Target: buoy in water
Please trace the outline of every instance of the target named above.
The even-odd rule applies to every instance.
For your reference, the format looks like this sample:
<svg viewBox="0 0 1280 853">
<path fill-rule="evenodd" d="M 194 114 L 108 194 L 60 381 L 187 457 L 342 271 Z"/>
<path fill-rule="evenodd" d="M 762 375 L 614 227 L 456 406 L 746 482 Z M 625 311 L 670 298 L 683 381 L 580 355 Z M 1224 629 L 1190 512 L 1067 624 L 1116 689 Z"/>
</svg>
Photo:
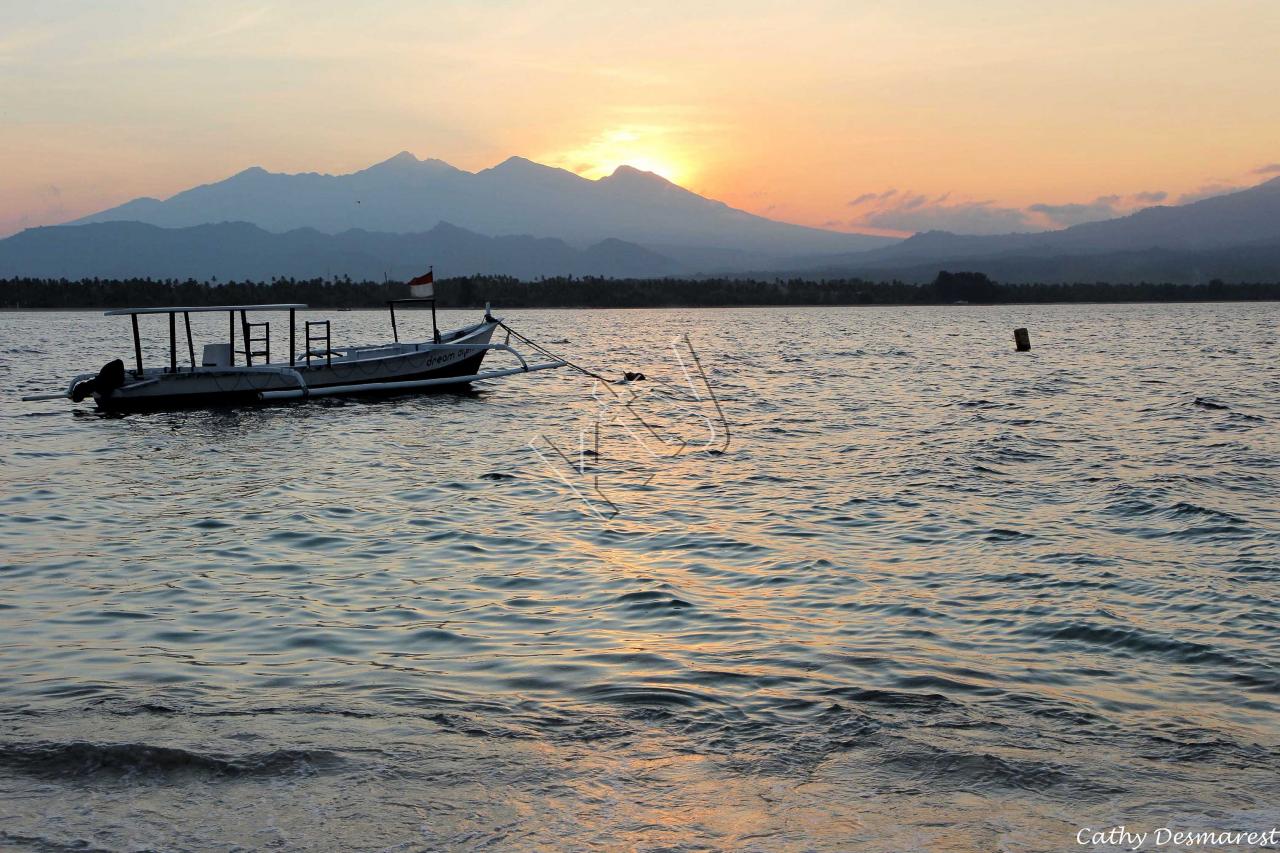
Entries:
<svg viewBox="0 0 1280 853">
<path fill-rule="evenodd" d="M 1028 328 L 1015 328 L 1014 335 L 1016 347 L 1016 351 L 1021 352 L 1030 351 L 1031 347 Z"/>
</svg>

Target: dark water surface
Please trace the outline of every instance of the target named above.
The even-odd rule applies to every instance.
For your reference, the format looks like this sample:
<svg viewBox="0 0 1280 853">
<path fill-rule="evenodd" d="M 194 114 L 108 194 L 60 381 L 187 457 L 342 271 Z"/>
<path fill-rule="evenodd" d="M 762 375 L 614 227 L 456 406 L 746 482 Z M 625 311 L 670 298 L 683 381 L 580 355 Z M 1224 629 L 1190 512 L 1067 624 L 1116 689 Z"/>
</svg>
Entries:
<svg viewBox="0 0 1280 853">
<path fill-rule="evenodd" d="M 560 483 L 529 444 L 547 436 L 569 448 L 597 410 L 590 380 L 567 371 L 512 377 L 465 394 L 316 402 L 257 409 L 101 418 L 90 407 L 16 402 L 129 351 L 126 322 L 89 313 L 0 314 L 0 847 L 39 850 L 1074 850 L 1080 827 L 1268 829 L 1280 820 L 1280 352 L 1280 305 L 1213 305 L 510 312 L 511 324 L 588 365 L 680 381 L 668 342 L 687 331 L 733 428 L 728 451 L 656 459 L 605 412 L 600 456 L 576 482 L 587 496 L 592 473 L 621 512 L 604 521 Z M 335 341 L 369 342 L 386 336 L 380 312 L 333 313 Z M 705 443 L 700 422 L 645 398 L 654 419 Z M 1013 326 L 1030 326 L 1034 352 L 1012 353 Z M 168 345 L 160 320 L 149 337 Z"/>
</svg>

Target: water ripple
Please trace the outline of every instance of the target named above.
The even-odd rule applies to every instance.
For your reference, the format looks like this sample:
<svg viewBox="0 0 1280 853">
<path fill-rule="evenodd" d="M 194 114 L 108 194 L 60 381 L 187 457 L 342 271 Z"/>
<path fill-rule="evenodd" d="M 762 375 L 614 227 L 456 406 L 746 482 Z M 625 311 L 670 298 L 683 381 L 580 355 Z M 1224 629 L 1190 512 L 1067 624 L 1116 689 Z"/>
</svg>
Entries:
<svg viewBox="0 0 1280 853">
<path fill-rule="evenodd" d="M 3 491 L 0 495 L 0 778 L 4 845 L 41 849 L 665 849 L 874 850 L 1069 849 L 1079 823 L 1103 811 L 1137 823 L 1228 813 L 1264 819 L 1280 794 L 1280 614 L 1273 589 L 1280 572 L 1280 370 L 1274 357 L 1280 308 L 1254 305 L 525 312 L 512 323 L 580 358 L 642 367 L 652 382 L 684 383 L 666 343 L 689 332 L 734 430 L 729 449 L 668 458 L 606 416 L 598 454 L 591 424 L 602 407 L 580 375 L 547 372 L 478 386 L 470 393 L 108 418 L 15 400 L 117 356 L 128 339 L 116 323 L 89 313 L 0 314 Z M 351 311 L 334 324 L 356 341 L 385 335 L 383 314 Z M 1045 330 L 1030 358 L 1010 351 L 1008 330 L 1022 324 Z M 575 463 L 554 470 L 532 449 L 549 438 Z M 701 425 L 666 411 L 662 427 L 691 437 Z"/>
</svg>

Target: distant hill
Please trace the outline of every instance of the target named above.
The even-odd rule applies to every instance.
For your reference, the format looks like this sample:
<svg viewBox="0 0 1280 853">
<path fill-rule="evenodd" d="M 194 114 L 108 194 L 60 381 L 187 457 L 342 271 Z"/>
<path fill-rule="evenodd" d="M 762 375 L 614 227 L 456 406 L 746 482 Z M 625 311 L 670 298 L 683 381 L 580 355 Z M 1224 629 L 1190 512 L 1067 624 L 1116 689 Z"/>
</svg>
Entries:
<svg viewBox="0 0 1280 853">
<path fill-rule="evenodd" d="M 1082 224 L 1058 231 L 987 236 L 969 236 L 936 231 L 921 233 L 892 246 L 870 251 L 798 259 L 789 269 L 799 271 L 820 271 L 835 275 L 861 275 L 927 281 L 941 268 L 980 269 L 1004 281 L 1168 281 L 1192 283 L 1213 278 L 1280 281 L 1280 177 L 1255 187 L 1183 205 L 1151 207 L 1122 218 Z"/>
<path fill-rule="evenodd" d="M 636 245 L 619 240 L 604 240 L 581 251 L 557 239 L 513 236 L 488 237 L 442 222 L 424 233 L 396 234 L 350 230 L 333 236 L 302 228 L 277 235 L 249 223 L 226 223 L 169 229 L 136 222 L 108 222 L 84 225 L 34 228 L 0 241 L 0 277 L 93 278 L 126 278 L 130 277 L 263 280 L 277 276 L 338 278 L 346 275 L 356 280 L 406 279 L 423 272 L 428 262 L 452 275 L 487 274 L 532 278 L 540 276 L 593 275 L 620 277 L 659 277 L 677 272 L 676 262 Z"/>
<path fill-rule="evenodd" d="M 173 228 L 237 221 L 280 233 L 308 227 L 332 235 L 354 229 L 391 233 L 422 233 L 445 221 L 484 236 L 519 235 L 558 238 L 580 249 L 610 238 L 650 247 L 661 245 L 748 253 L 756 263 L 799 254 L 860 251 L 892 244 L 893 239 L 823 230 L 779 222 L 744 212 L 688 191 L 655 174 L 624 166 L 596 181 L 517 157 L 473 174 L 436 159 L 420 160 L 404 151 L 386 161 L 351 174 L 277 174 L 255 166 L 219 182 L 189 189 L 163 201 L 144 197 L 68 224 L 132 221 Z"/>
<path fill-rule="evenodd" d="M 845 264 L 786 271 L 782 275 L 828 279 L 861 278 L 873 281 L 897 280 L 917 284 L 930 283 L 941 269 L 982 271 L 1002 283 L 1086 283 L 1090 282 L 1204 284 L 1216 279 L 1232 282 L 1280 282 L 1280 244 L 1280 240 L 1241 246 L 1183 251 L 1158 248 L 1131 251 L 1060 254 L 1009 253 L 998 255 L 949 256 L 922 262 Z"/>
</svg>

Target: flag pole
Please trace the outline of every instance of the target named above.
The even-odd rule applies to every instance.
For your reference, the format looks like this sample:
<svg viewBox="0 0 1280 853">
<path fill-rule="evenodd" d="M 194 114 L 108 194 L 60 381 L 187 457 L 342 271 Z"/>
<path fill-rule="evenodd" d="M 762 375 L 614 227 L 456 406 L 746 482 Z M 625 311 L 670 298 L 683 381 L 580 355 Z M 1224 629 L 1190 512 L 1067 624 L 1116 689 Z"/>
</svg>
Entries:
<svg viewBox="0 0 1280 853">
<path fill-rule="evenodd" d="M 436 299 L 434 285 L 434 268 L 432 264 L 429 268 L 429 274 L 432 279 L 432 297 L 431 304 L 433 327 L 434 343 L 441 343 L 441 337 L 438 329 L 436 313 Z"/>
</svg>

